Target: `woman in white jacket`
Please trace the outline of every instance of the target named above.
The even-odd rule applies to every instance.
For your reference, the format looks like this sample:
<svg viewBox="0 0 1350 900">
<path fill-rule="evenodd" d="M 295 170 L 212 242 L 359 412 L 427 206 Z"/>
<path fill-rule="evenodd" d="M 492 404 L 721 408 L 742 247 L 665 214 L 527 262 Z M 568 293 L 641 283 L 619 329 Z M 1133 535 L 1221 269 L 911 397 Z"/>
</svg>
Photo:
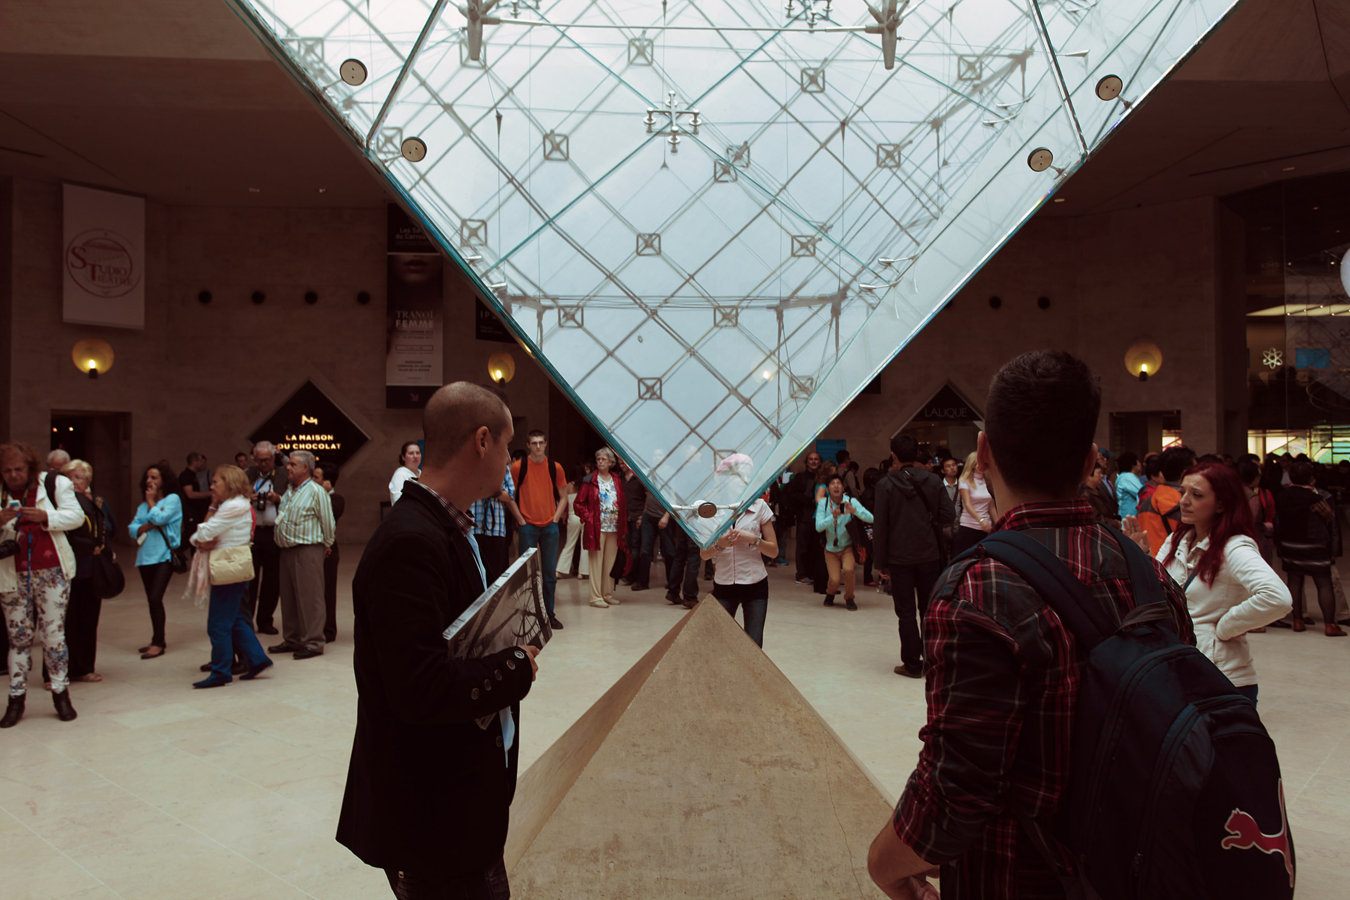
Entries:
<svg viewBox="0 0 1350 900">
<path fill-rule="evenodd" d="M 1243 486 L 1233 469 L 1218 463 L 1204 463 L 1183 474 L 1180 506 L 1182 525 L 1163 543 L 1157 557 L 1174 579 L 1184 587 L 1198 647 L 1254 704 L 1257 699 L 1257 678 L 1245 634 L 1286 616 L 1292 606 L 1290 592 L 1272 568 L 1263 560 L 1255 538 L 1255 526 Z"/>
<path fill-rule="evenodd" d="M 8 661 L 10 679 L 8 702 L 0 728 L 14 727 L 25 712 L 27 678 L 31 665 L 31 649 L 36 633 L 41 633 L 45 660 L 50 674 L 53 703 L 61 722 L 77 718 L 68 693 L 69 654 L 64 633 L 70 581 L 75 573 L 75 558 L 65 534 L 84 525 L 84 515 L 77 502 L 72 482 L 64 476 L 42 473 L 36 453 L 29 445 L 17 441 L 0 445 L 0 474 L 3 478 L 3 491 L 0 495 L 0 541 L 6 545 L 0 563 L 0 606 L 3 610 L 9 646 Z"/>
<path fill-rule="evenodd" d="M 247 583 L 246 579 L 235 583 L 210 585 L 207 629 L 212 647 L 208 678 L 194 683 L 194 688 L 209 688 L 231 683 L 231 664 L 237 652 L 248 668 L 241 678 L 249 681 L 274 664 L 261 647 L 242 603 Z M 205 520 L 189 539 L 198 550 L 189 584 L 204 588 L 209 579 L 210 557 L 213 552 L 236 547 L 249 547 L 254 524 L 251 488 L 247 476 L 237 466 L 225 465 L 216 468 L 211 481 L 212 505 Z"/>
</svg>

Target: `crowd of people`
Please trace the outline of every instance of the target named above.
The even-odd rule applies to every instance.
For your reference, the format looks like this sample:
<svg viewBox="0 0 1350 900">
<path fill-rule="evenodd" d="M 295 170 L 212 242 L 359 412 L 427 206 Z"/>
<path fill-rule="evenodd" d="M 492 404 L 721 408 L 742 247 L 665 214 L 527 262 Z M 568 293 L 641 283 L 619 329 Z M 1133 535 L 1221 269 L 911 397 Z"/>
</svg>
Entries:
<svg viewBox="0 0 1350 900">
<path fill-rule="evenodd" d="M 889 592 L 898 624 L 899 675 L 925 679 L 929 714 L 918 766 L 868 858 L 871 875 L 893 897 L 934 896 L 924 877 L 937 864 L 962 896 L 1009 896 L 1013 887 L 1056 884 L 1048 823 L 1070 786 L 1050 758 L 1068 746 L 1075 681 L 1060 653 L 1073 648 L 1072 626 L 1047 613 L 1045 598 L 987 551 L 1008 535 L 1032 536 L 1116 624 L 1134 614 L 1140 569 L 1125 563 L 1138 555 L 1176 641 L 1194 645 L 1255 709 L 1259 680 L 1250 635 L 1275 624 L 1306 631 L 1305 578 L 1313 577 L 1324 635 L 1343 637 L 1339 574 L 1341 496 L 1350 496 L 1350 462 L 1325 468 L 1304 457 L 1200 456 L 1181 445 L 1141 457 L 1091 445 L 1101 395 L 1085 366 L 1065 353 L 1021 356 L 1002 369 L 991 387 L 986 430 L 964 462 L 897 434 L 886 459 L 865 471 L 842 450 L 829 462 L 813 449 L 703 549 L 610 447 L 601 447 L 569 477 L 536 429 L 513 459 L 511 415 L 498 394 L 459 382 L 436 392 L 424 415 L 425 442 L 405 442 L 389 485 L 391 510 L 366 547 L 352 586 L 359 718 L 338 839 L 385 873 L 396 896 L 412 895 L 424 884 L 463 883 L 505 896 L 501 848 L 515 775 L 518 707 L 538 671 L 537 646 L 512 647 L 479 659 L 451 659 L 440 636 L 444 626 L 509 566 L 512 551 L 539 550 L 545 607 L 555 631 L 557 578 L 588 578 L 590 607 L 611 610 L 650 588 L 655 561 L 664 563 L 667 602 L 688 609 L 698 601 L 700 573 L 712 581 L 711 596 L 763 647 L 771 566 L 784 565 L 790 535 L 798 583 L 823 596 L 823 606 L 858 610 L 858 580 Z M 313 659 L 336 637 L 336 524 L 344 508 L 335 465 L 263 442 L 214 470 L 195 452 L 177 477 L 165 460 L 144 467 L 137 484 L 139 502 L 127 526 L 151 621 L 141 660 L 160 659 L 170 649 L 164 599 L 176 575 L 187 575 L 185 594 L 204 607 L 211 654 L 193 688 L 213 688 L 266 673 L 277 654 Z M 59 720 L 74 720 L 69 684 L 95 681 L 99 604 L 123 588 L 112 539 L 117 526 L 86 462 L 54 450 L 43 464 L 31 446 L 14 441 L 0 445 L 0 598 L 10 690 L 0 729 L 15 726 L 24 715 L 34 641 L 43 644 L 44 673 Z M 421 796 L 447 764 L 494 774 L 449 806 L 474 808 L 427 824 L 424 806 L 412 815 L 404 798 Z M 1038 847 L 1016 836 L 1032 822 L 1046 822 Z M 1001 802 L 1008 791 L 1039 799 L 1016 811 Z M 445 846 L 457 847 L 456 869 L 438 872 Z M 258 634 L 276 634 L 279 606 L 281 642 L 264 649 Z"/>
<path fill-rule="evenodd" d="M 209 470 L 204 454 L 189 453 L 184 470 L 175 476 L 167 459 L 145 466 L 137 483 L 138 502 L 125 534 L 136 546 L 135 561 L 149 613 L 150 638 L 136 650 L 142 660 L 159 659 L 169 650 L 165 598 L 176 575 L 188 575 L 185 593 L 208 608 L 206 630 L 212 646 L 211 659 L 199 668 L 208 675 L 192 687 L 211 688 L 230 683 L 236 675 L 250 681 L 274 664 L 268 654 L 289 653 L 298 661 L 322 655 L 325 643 L 336 640 L 336 523 L 344 508 L 335 464 L 320 466 L 312 453 L 300 450 L 282 456 L 270 442 L 259 442 L 247 468 L 228 464 Z M 95 492 L 93 467 L 58 448 L 41 461 L 32 446 L 13 440 L 0 446 L 3 492 L 0 496 L 0 600 L 6 621 L 0 644 L 9 680 L 8 702 L 0 728 L 13 727 L 24 717 L 33 643 L 43 644 L 44 674 L 59 719 L 67 722 L 77 717 L 68 689 L 70 682 L 103 682 L 96 665 L 101 604 L 125 588 L 113 541 L 117 526 L 108 502 Z M 256 634 L 278 634 L 273 620 L 280 602 L 284 639 L 264 652 Z"/>
</svg>

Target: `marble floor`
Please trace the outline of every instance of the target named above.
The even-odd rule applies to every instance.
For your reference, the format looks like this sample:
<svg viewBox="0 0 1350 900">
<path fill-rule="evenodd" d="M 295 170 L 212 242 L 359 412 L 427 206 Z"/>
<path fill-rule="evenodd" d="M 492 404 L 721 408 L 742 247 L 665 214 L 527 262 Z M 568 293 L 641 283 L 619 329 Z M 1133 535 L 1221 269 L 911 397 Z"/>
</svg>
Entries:
<svg viewBox="0 0 1350 900">
<path fill-rule="evenodd" d="M 0 733 L 0 896 L 7 898 L 367 898 L 387 895 L 382 874 L 364 866 L 333 840 L 356 710 L 348 632 L 320 658 L 298 662 L 284 654 L 264 678 L 203 692 L 189 687 L 209 653 L 204 612 L 177 597 L 183 578 L 171 585 L 167 655 L 143 662 L 134 651 L 149 634 L 140 580 L 131 576 L 125 595 L 104 605 L 98 667 L 106 682 L 72 687 L 79 720 L 59 723 L 43 690 L 30 692 L 28 713 L 18 727 Z M 890 799 L 896 797 L 915 759 L 924 711 L 922 683 L 892 675 L 897 653 L 894 618 L 886 595 L 860 588 L 858 612 L 822 608 L 810 588 L 794 584 L 789 569 L 773 569 L 764 651 L 826 719 Z M 1350 641 L 1273 629 L 1252 639 L 1261 681 L 1261 712 L 1279 747 L 1300 868 L 1299 898 L 1329 900 L 1346 895 L 1350 809 Z M 665 604 L 661 590 L 619 593 L 624 605 L 603 611 L 586 606 L 587 581 L 560 580 L 557 609 L 566 626 L 540 656 L 540 677 L 522 707 L 522 769 L 526 768 L 685 612 Z M 360 547 L 345 548 L 341 583 L 348 586 Z M 349 593 L 342 591 L 343 624 L 350 621 Z"/>
</svg>

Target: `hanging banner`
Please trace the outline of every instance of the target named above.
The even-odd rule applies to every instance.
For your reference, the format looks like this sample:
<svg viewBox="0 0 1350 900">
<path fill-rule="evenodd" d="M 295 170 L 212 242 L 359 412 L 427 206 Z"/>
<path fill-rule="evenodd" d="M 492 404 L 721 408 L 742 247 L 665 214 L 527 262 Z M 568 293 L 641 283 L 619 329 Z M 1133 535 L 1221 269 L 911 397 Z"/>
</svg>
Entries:
<svg viewBox="0 0 1350 900">
<path fill-rule="evenodd" d="M 145 202 L 143 198 L 63 183 L 63 321 L 67 323 L 98 325 L 140 329 L 144 328 L 145 282 Z"/>
<path fill-rule="evenodd" d="M 390 204 L 388 213 L 386 409 L 416 409 L 424 406 L 431 394 L 443 384 L 443 258 L 422 230 L 400 207 Z"/>
</svg>

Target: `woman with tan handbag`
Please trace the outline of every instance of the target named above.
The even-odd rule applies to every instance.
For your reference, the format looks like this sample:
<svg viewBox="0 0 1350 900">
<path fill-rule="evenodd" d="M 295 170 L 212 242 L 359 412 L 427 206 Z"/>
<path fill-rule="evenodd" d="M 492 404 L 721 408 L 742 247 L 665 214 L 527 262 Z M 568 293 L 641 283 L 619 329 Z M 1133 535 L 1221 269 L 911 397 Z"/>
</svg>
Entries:
<svg viewBox="0 0 1350 900">
<path fill-rule="evenodd" d="M 251 488 L 244 471 L 233 465 L 222 465 L 215 470 L 211 483 L 212 504 L 205 519 L 189 540 L 199 551 L 193 559 L 188 591 L 200 600 L 209 590 L 208 631 L 212 646 L 209 677 L 193 684 L 194 688 L 209 688 L 231 683 L 231 663 L 238 652 L 248 668 L 241 678 L 249 681 L 274 664 L 262 649 L 243 606 L 244 591 L 253 574 L 250 545 L 254 523 Z"/>
</svg>

